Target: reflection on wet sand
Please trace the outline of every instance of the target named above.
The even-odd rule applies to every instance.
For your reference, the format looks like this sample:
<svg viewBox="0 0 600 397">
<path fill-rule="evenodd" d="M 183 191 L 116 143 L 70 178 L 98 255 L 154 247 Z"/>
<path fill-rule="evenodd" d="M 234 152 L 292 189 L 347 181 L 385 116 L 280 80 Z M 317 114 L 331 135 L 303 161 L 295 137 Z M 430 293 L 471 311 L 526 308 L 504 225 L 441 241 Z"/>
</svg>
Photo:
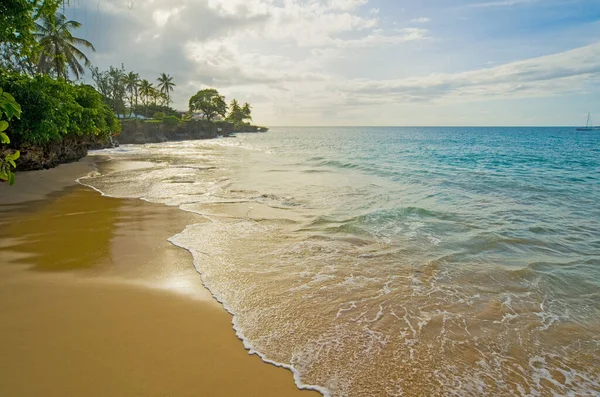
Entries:
<svg viewBox="0 0 600 397">
<path fill-rule="evenodd" d="M 226 396 L 237 395 L 272 396 L 319 395 L 311 392 L 297 390 L 290 372 L 263 363 L 258 357 L 248 355 L 231 328 L 231 318 L 204 288 L 192 265 L 189 253 L 169 243 L 167 239 L 181 230 L 191 221 L 202 222 L 200 217 L 174 209 L 141 201 L 107 198 L 86 187 L 77 186 L 52 194 L 44 200 L 0 206 L 0 341 L 0 395 L 12 396 L 195 396 L 199 395 Z"/>
</svg>

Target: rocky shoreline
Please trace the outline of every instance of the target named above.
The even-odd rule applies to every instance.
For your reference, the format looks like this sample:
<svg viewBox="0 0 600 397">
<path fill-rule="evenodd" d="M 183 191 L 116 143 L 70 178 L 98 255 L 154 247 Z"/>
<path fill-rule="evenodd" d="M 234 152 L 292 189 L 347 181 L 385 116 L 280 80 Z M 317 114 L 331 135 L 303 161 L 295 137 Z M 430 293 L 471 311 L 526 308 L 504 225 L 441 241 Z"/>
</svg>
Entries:
<svg viewBox="0 0 600 397">
<path fill-rule="evenodd" d="M 61 164 L 75 162 L 86 156 L 89 149 L 95 150 L 113 147 L 123 144 L 137 144 L 158 143 L 172 141 L 211 139 L 221 136 L 230 136 L 234 133 L 245 133 L 266 132 L 268 128 L 248 125 L 238 126 L 228 122 L 189 121 L 172 125 L 159 121 L 154 122 L 148 121 L 131 120 L 121 122 L 121 133 L 108 141 L 92 141 L 88 138 L 75 136 L 71 137 L 67 136 L 60 141 L 42 145 L 24 145 L 17 148 L 21 153 L 17 166 L 17 171 L 39 170 L 52 168 Z"/>
</svg>

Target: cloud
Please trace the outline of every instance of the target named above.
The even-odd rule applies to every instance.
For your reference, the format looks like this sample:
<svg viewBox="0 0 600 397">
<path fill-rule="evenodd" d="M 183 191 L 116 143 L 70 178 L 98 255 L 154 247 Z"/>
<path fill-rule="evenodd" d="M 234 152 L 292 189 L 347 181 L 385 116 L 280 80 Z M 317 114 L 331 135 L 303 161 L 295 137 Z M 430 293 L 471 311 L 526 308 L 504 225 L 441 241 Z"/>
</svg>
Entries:
<svg viewBox="0 0 600 397">
<path fill-rule="evenodd" d="M 174 107 L 185 109 L 190 96 L 203 87 L 216 87 L 230 99 L 234 97 L 253 103 L 256 122 L 278 124 L 335 124 L 337 120 L 355 120 L 359 124 L 372 123 L 374 115 L 396 115 L 399 108 L 424 109 L 429 106 L 513 98 L 552 97 L 585 91 L 599 79 L 600 43 L 568 51 L 563 48 L 543 51 L 557 54 L 511 62 L 501 59 L 524 59 L 533 50 L 516 46 L 520 51 L 506 55 L 512 48 L 505 43 L 492 53 L 478 54 L 474 49 L 487 38 L 467 34 L 453 35 L 443 30 L 451 26 L 451 17 L 462 18 L 465 8 L 452 8 L 443 24 L 427 24 L 431 18 L 422 16 L 403 23 L 402 15 L 428 15 L 438 22 L 443 16 L 430 8 L 397 9 L 396 5 L 375 4 L 366 0 L 158 0 L 136 1 L 132 10 L 128 0 L 111 0 L 92 5 L 84 1 L 70 11 L 77 15 L 69 15 L 85 25 L 77 34 L 92 41 L 99 51 L 91 56 L 93 63 L 102 68 L 124 64 L 127 69 L 139 72 L 143 78 L 154 81 L 160 72 L 171 73 L 177 85 L 174 95 Z M 471 3 L 469 13 L 480 12 L 487 8 L 532 3 L 536 0 L 514 0 Z M 478 69 L 487 59 L 493 59 L 494 63 Z M 485 24 L 493 24 L 493 19 L 486 19 Z"/>
<path fill-rule="evenodd" d="M 185 107 L 189 96 L 196 90 L 208 86 L 231 87 L 253 85 L 256 91 L 271 89 L 265 87 L 278 86 L 277 91 L 284 90 L 282 82 L 322 81 L 330 79 L 330 75 L 322 71 L 329 61 L 344 56 L 338 51 L 396 45 L 427 38 L 426 29 L 407 28 L 387 31 L 381 28 L 376 14 L 366 9 L 360 12 L 367 0 L 317 0 L 276 2 L 272 0 L 157 0 L 145 2 L 136 2 L 132 11 L 129 1 L 99 2 L 97 14 L 83 21 L 89 39 L 95 43 L 98 52 L 92 55 L 92 61 L 101 68 L 124 63 L 127 69 L 139 71 L 143 77 L 153 81 L 152 76 L 164 71 L 173 75 L 178 84 L 174 97 L 176 106 Z M 89 15 L 85 6 L 81 5 L 77 10 L 78 15 Z M 101 27 L 101 31 L 93 30 L 90 37 L 89 25 Z"/>
<path fill-rule="evenodd" d="M 483 100 L 495 97 L 550 96 L 582 91 L 590 81 L 600 82 L 600 42 L 588 46 L 564 52 L 506 64 L 484 69 L 452 74 L 433 74 L 423 77 L 389 80 L 372 80 L 356 79 L 347 83 L 347 90 L 371 99 L 379 97 L 392 101 L 402 100 L 407 101 L 432 101 L 445 99 L 454 100 Z"/>
<path fill-rule="evenodd" d="M 499 7 L 511 7 L 516 5 L 536 3 L 540 0 L 499 0 L 501 1 L 496 1 L 477 3 L 471 4 L 466 7 L 473 8 Z"/>
</svg>

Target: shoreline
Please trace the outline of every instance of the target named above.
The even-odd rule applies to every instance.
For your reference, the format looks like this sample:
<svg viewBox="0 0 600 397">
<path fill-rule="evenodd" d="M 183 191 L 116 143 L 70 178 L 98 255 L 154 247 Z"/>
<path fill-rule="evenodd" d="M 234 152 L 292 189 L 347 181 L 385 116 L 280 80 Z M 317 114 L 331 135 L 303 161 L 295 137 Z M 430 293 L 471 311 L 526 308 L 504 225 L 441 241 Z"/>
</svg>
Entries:
<svg viewBox="0 0 600 397">
<path fill-rule="evenodd" d="M 58 174 L 67 179 L 67 173 L 93 169 L 85 162 L 62 166 L 50 175 L 47 170 L 21 174 L 22 189 L 7 195 L 7 189 L 0 189 L 0 209 L 4 231 L 0 233 L 0 249 L 5 259 L 0 280 L 0 312 L 7 323 L 0 327 L 0 339 L 11 342 L 1 349 L 4 363 L 0 372 L 0 392 L 15 396 L 36 395 L 36 387 L 46 395 L 76 394 L 93 395 L 196 395 L 211 387 L 209 395 L 271 395 L 276 396 L 321 395 L 315 392 L 298 390 L 288 372 L 269 365 L 240 347 L 240 341 L 232 328 L 232 318 L 204 287 L 187 250 L 175 246 L 167 240 L 182 230 L 187 221 L 202 222 L 199 216 L 159 204 L 103 196 L 71 179 L 71 185 L 53 184 Z M 37 193 L 33 187 L 37 178 L 48 181 L 46 190 L 39 185 Z M 116 327 L 125 330 L 138 330 L 126 336 L 112 333 Z M 66 256 L 60 241 L 65 242 L 69 250 Z M 123 352 L 118 345 L 123 342 L 128 346 Z M 45 232 L 31 230 L 42 225 Z M 82 343 L 87 337 L 96 343 Z M 26 382 L 32 376 L 37 382 Z M 79 361 L 80 369 L 72 364 Z M 126 379 L 115 380 L 125 374 Z M 154 359 L 143 359 L 144 354 Z"/>
<path fill-rule="evenodd" d="M 192 267 L 197 274 L 202 284 L 202 287 L 209 293 L 211 298 L 218 304 L 219 308 L 223 310 L 232 317 L 231 324 L 233 330 L 238 340 L 243 343 L 244 348 L 250 355 L 254 355 L 258 357 L 266 364 L 285 369 L 291 372 L 293 376 L 294 382 L 298 390 L 305 391 L 315 392 L 325 397 L 329 397 L 332 394 L 326 388 L 316 385 L 306 384 L 301 381 L 300 374 L 292 364 L 275 361 L 270 359 L 263 353 L 255 349 L 249 340 L 245 336 L 237 320 L 237 316 L 227 303 L 219 295 L 214 292 L 206 282 L 203 274 L 196 265 L 196 258 L 193 251 L 182 245 L 178 245 L 176 241 L 177 237 L 185 232 L 186 228 L 194 224 L 187 224 L 184 229 L 169 237 L 167 241 L 175 247 L 188 253 L 192 258 Z M 109 195 L 95 187 L 84 182 L 86 176 L 82 176 L 75 181 L 80 185 L 93 190 L 102 196 L 107 198 L 120 199 Z M 107 168 L 113 165 L 119 165 L 118 159 L 111 163 L 114 159 L 109 156 L 101 157 L 104 161 L 99 162 Z M 192 214 L 206 220 L 205 216 L 197 213 L 195 211 L 182 209 L 175 205 L 174 209 L 186 213 Z M 143 198 L 127 198 L 124 200 L 138 200 L 156 205 L 165 205 L 152 203 Z M 118 166 L 114 167 L 121 169 L 122 163 Z M 111 175 L 110 171 L 105 175 Z"/>
<path fill-rule="evenodd" d="M 257 356 L 264 363 L 275 367 L 285 369 L 292 373 L 295 385 L 299 391 L 303 391 L 314 392 L 321 396 L 328 397 L 332 394 L 326 388 L 316 385 L 306 384 L 301 381 L 300 374 L 292 364 L 275 361 L 270 359 L 263 353 L 255 349 L 249 340 L 245 336 L 237 320 L 237 316 L 227 303 L 219 295 L 214 292 L 206 282 L 203 274 L 196 265 L 196 258 L 193 251 L 182 245 L 178 245 L 175 241 L 178 236 L 184 233 L 187 227 L 194 224 L 187 224 L 184 229 L 171 236 L 166 240 L 175 247 L 188 253 L 192 258 L 192 267 L 197 274 L 201 282 L 202 286 L 218 306 L 232 317 L 231 324 L 233 330 L 238 340 L 243 343 L 244 349 L 251 355 Z M 107 194 L 101 190 L 91 185 L 85 184 L 86 175 L 76 179 L 76 181 L 79 185 L 91 189 L 102 196 L 112 199 L 120 199 Z M 104 161 L 99 162 L 107 168 L 113 165 L 117 165 L 113 168 L 121 168 L 118 161 L 109 156 L 103 156 Z M 202 218 L 206 221 L 205 216 L 190 210 L 182 209 L 175 205 L 174 210 L 181 211 Z M 150 202 L 143 198 L 127 198 L 119 200 L 137 200 L 149 203 L 153 205 L 159 205 L 169 207 L 163 204 L 157 204 Z M 114 170 L 105 174 L 110 175 Z"/>
</svg>

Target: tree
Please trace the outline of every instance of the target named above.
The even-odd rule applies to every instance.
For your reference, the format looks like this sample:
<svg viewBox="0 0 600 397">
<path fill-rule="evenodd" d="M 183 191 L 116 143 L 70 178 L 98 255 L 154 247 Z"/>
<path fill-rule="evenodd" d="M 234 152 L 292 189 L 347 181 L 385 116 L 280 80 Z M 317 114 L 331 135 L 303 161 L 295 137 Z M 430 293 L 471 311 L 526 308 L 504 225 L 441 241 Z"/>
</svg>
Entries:
<svg viewBox="0 0 600 397">
<path fill-rule="evenodd" d="M 191 113 L 199 111 L 203 113 L 203 117 L 211 122 L 217 115 L 224 117 L 227 111 L 227 105 L 224 96 L 220 95 L 216 89 L 206 89 L 198 91 L 194 96 L 192 96 L 189 101 L 189 109 Z"/>
<path fill-rule="evenodd" d="M 251 107 L 248 103 L 244 103 L 243 107 L 242 108 L 243 119 L 245 119 L 252 120 L 251 111 Z"/>
<path fill-rule="evenodd" d="M 130 110 L 129 117 L 131 118 L 133 111 L 134 107 L 138 105 L 138 101 L 139 93 L 138 91 L 140 82 L 139 75 L 138 73 L 130 72 L 124 77 L 124 82 L 126 90 L 129 94 L 129 104 Z"/>
<path fill-rule="evenodd" d="M 172 77 L 164 73 L 161 73 L 161 74 L 157 80 L 159 82 L 158 87 L 162 93 L 166 95 L 166 106 L 169 106 L 170 102 L 170 92 L 172 92 L 174 86 L 175 88 L 176 84 L 172 82 Z"/>
<path fill-rule="evenodd" d="M 239 124 L 243 122 L 243 114 L 242 109 L 236 99 L 233 99 L 231 102 L 229 115 L 227 118 L 227 120 L 234 123 L 235 124 Z"/>
<path fill-rule="evenodd" d="M 148 104 L 150 103 L 150 100 L 152 96 L 154 89 L 153 85 L 149 81 L 144 79 L 140 83 L 139 92 L 141 97 L 142 103 L 145 107 L 146 109 L 145 113 L 145 117 L 147 117 Z"/>
<path fill-rule="evenodd" d="M 154 87 L 152 87 L 150 93 L 150 97 L 152 100 L 152 105 L 156 107 L 157 105 L 158 107 L 158 101 L 161 97 L 161 94 L 159 90 Z"/>
<path fill-rule="evenodd" d="M 67 20 L 63 14 L 57 13 L 55 14 L 46 14 L 42 16 L 41 23 L 36 23 L 37 31 L 34 35 L 38 41 L 40 46 L 40 51 L 38 62 L 38 67 L 41 73 L 50 74 L 54 73 L 56 77 L 63 77 L 67 80 L 69 69 L 78 80 L 85 70 L 79 61 L 83 61 L 88 68 L 91 64 L 86 55 L 75 46 L 80 45 L 95 51 L 94 46 L 88 41 L 84 39 L 73 37 L 70 30 L 82 26 L 79 22 L 71 20 Z"/>
<path fill-rule="evenodd" d="M 79 84 L 75 85 L 62 79 L 54 79 L 47 75 L 37 75 L 33 77 L 16 73 L 0 73 L 0 87 L 6 91 L 10 92 L 23 109 L 20 119 L 12 119 L 7 132 L 12 147 L 17 148 L 31 145 L 45 147 L 49 144 L 59 143 L 65 139 L 72 139 L 84 144 L 98 140 L 105 140 L 111 135 L 119 132 L 120 125 L 113 112 L 103 99 L 102 95 L 89 85 Z M 26 167 L 24 163 L 20 167 Z"/>
<path fill-rule="evenodd" d="M 47 15 L 54 15 L 60 4 L 62 4 L 64 0 L 2 0 L 0 3 L 0 67 L 6 69 L 22 72 L 32 75 L 38 72 L 36 67 L 39 50 L 39 45 L 34 36 L 36 26 L 35 21 Z"/>
<path fill-rule="evenodd" d="M 160 96 L 162 103 L 163 106 L 169 106 L 170 99 L 169 98 L 165 93 L 160 93 Z"/>
<path fill-rule="evenodd" d="M 9 144 L 10 140 L 8 136 L 5 132 L 9 126 L 9 121 L 14 117 L 18 119 L 21 115 L 21 107 L 11 95 L 0 88 L 0 145 Z M 0 181 L 8 181 L 9 185 L 14 184 L 15 176 L 11 168 L 16 168 L 15 160 L 19 159 L 20 153 L 18 150 L 11 153 L 7 153 L 4 158 L 0 158 Z M 6 120 L 1 120 L 2 116 L 6 118 Z"/>
<path fill-rule="evenodd" d="M 92 72 L 92 77 L 98 90 L 102 95 L 104 97 L 105 103 L 109 105 L 116 114 L 125 114 L 126 108 L 125 102 L 127 89 L 126 84 L 126 78 L 127 76 L 123 64 L 120 69 L 112 66 L 110 66 L 108 71 L 101 71 L 97 68 L 91 68 Z"/>
</svg>

